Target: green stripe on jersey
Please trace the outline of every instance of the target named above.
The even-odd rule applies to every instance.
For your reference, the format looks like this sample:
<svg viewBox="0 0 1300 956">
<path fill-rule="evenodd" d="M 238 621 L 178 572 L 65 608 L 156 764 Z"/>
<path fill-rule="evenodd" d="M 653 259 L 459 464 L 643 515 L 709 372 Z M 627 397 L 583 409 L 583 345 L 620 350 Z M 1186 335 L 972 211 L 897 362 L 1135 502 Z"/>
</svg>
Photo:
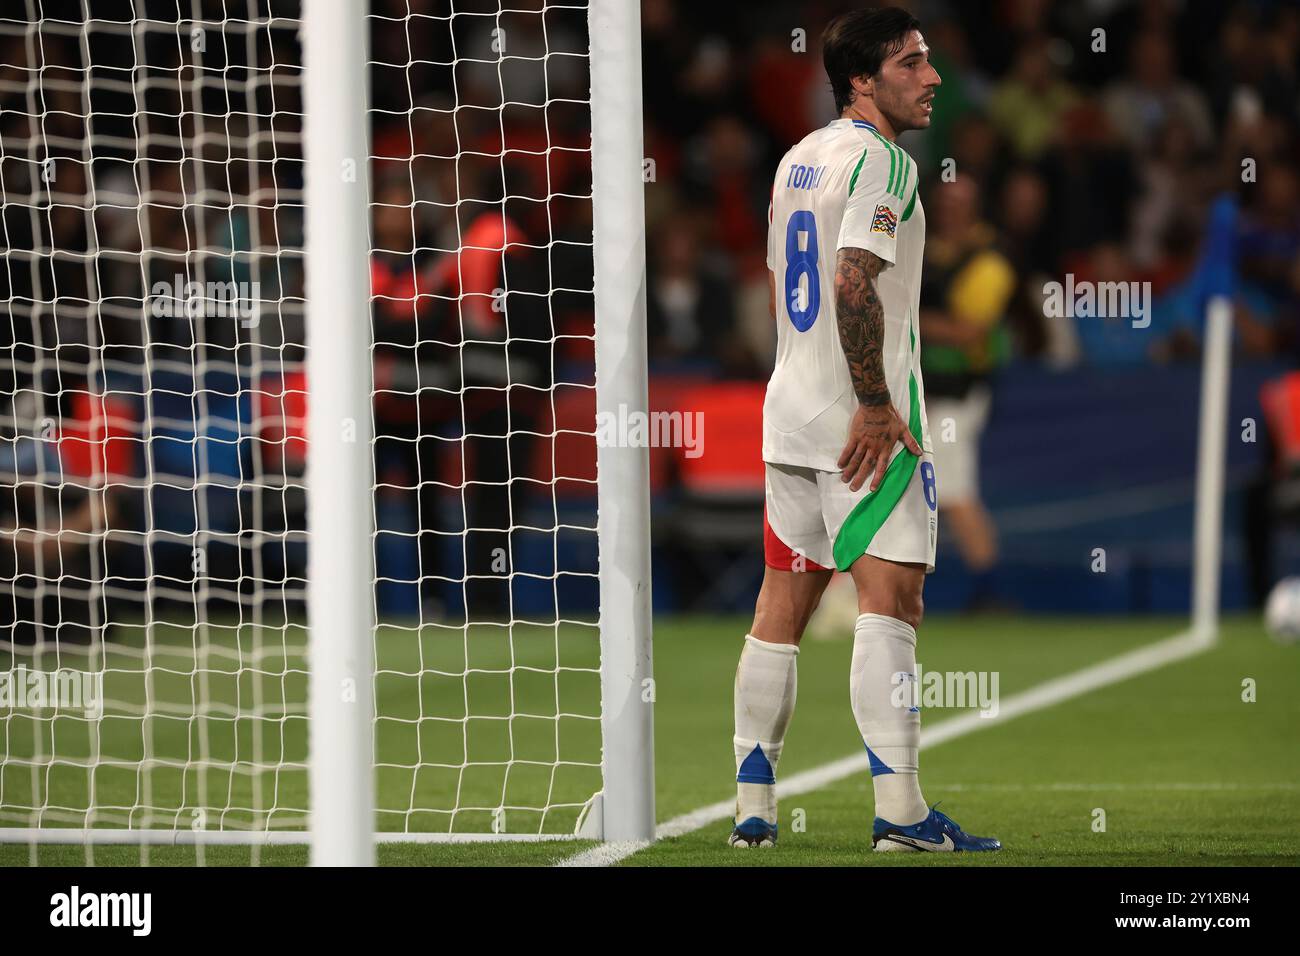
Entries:
<svg viewBox="0 0 1300 956">
<path fill-rule="evenodd" d="M 905 222 L 909 219 L 913 213 L 919 189 L 919 183 L 918 186 L 913 188 L 911 198 L 908 202 L 902 215 L 901 220 Z"/>
<path fill-rule="evenodd" d="M 905 154 L 902 160 L 902 180 L 896 195 L 901 201 L 906 193 L 906 189 L 910 179 L 911 165 Z"/>
<path fill-rule="evenodd" d="M 874 130 L 869 130 L 889 152 L 890 158 L 890 171 L 887 187 L 887 192 L 902 200 L 906 193 L 906 187 L 910 181 L 911 163 L 910 158 L 901 148 L 890 142 Z M 854 181 L 856 181 L 857 171 L 855 168 Z M 859 169 L 862 164 L 859 160 Z"/>
<path fill-rule="evenodd" d="M 865 161 L 869 147 L 864 147 L 862 154 L 852 173 L 849 186 L 849 196 L 853 191 L 861 169 Z"/>
<path fill-rule="evenodd" d="M 870 130 L 872 133 L 886 149 L 890 157 L 890 172 L 886 191 L 892 194 L 893 190 L 897 166 L 897 155 L 895 149 L 891 143 L 874 130 Z"/>
</svg>

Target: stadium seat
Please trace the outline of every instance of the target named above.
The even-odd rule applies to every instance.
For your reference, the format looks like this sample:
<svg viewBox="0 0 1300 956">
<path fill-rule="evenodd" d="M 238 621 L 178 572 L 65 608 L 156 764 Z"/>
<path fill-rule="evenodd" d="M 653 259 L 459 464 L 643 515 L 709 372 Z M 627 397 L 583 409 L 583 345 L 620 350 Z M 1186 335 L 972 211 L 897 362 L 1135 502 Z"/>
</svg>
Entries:
<svg viewBox="0 0 1300 956">
<path fill-rule="evenodd" d="M 1266 426 L 1276 452 L 1277 471 L 1272 496 L 1272 507 L 1279 516 L 1294 519 L 1300 516 L 1300 372 L 1291 372 L 1264 383 L 1260 388 L 1259 398 Z"/>
<path fill-rule="evenodd" d="M 762 409 L 765 386 L 757 382 L 709 383 L 680 393 L 676 406 L 687 413 L 699 413 L 704 454 L 688 455 L 688 449 L 674 449 L 674 460 L 680 483 L 676 506 L 668 523 L 683 600 L 690 605 L 715 609 L 739 607 L 752 597 L 762 566 L 762 514 L 764 498 L 764 468 L 762 460 Z M 710 581 L 707 592 L 699 592 L 698 581 Z M 692 581 L 697 593 L 690 594 Z"/>
<path fill-rule="evenodd" d="M 140 441 L 137 417 L 130 403 L 121 398 L 78 390 L 71 395 L 71 415 L 62 422 L 59 439 L 60 458 L 69 479 L 85 478 L 91 486 L 99 486 L 108 481 L 121 481 L 138 473 L 137 450 Z"/>
</svg>

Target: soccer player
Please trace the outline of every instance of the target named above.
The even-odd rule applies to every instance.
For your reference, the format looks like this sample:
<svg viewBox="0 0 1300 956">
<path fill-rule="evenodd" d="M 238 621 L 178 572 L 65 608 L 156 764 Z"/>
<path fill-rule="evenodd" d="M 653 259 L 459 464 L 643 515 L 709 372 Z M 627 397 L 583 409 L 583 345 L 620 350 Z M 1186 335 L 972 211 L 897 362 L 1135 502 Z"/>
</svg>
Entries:
<svg viewBox="0 0 1300 956">
<path fill-rule="evenodd" d="M 752 627 L 741 652 L 735 683 L 735 744 L 738 796 L 732 846 L 772 846 L 777 840 L 776 770 L 796 699 L 796 662 L 803 630 L 835 568 L 851 573 L 859 598 L 849 687 L 852 709 L 869 757 L 875 797 L 872 843 L 876 850 L 997 850 L 998 840 L 971 836 L 924 801 L 918 782 L 919 712 L 897 689 L 916 672 L 916 629 L 921 620 L 923 575 L 933 568 L 937 528 L 937 493 L 922 393 L 918 331 L 924 224 L 914 161 L 894 143 L 900 132 L 928 127 L 939 79 L 917 20 L 900 8 L 850 12 L 829 23 L 823 38 L 824 62 L 841 118 L 805 137 L 785 155 L 776 174 L 771 202 L 767 259 L 773 313 L 778 329 L 777 358 L 765 399 L 763 454 L 766 469 L 765 572 Z"/>
</svg>

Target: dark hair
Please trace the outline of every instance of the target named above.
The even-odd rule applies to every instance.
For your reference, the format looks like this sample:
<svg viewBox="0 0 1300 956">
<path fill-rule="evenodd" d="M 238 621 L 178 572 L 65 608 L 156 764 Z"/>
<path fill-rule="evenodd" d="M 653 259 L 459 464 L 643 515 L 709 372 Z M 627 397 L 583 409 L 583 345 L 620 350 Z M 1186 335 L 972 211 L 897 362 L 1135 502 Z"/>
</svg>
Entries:
<svg viewBox="0 0 1300 956">
<path fill-rule="evenodd" d="M 920 22 L 908 11 L 895 7 L 887 7 L 873 10 L 856 10 L 838 16 L 827 25 L 822 37 L 824 66 L 832 87 L 837 112 L 842 112 L 851 103 L 853 93 L 850 77 L 864 75 L 876 75 L 885 60 L 901 51 L 909 33 L 920 28 Z"/>
</svg>

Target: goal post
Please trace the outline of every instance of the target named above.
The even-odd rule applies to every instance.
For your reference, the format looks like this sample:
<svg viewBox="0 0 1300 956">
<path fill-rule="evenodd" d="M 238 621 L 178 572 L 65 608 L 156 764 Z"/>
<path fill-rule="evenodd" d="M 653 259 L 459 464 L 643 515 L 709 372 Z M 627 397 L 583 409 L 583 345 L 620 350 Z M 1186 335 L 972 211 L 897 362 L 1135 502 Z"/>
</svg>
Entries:
<svg viewBox="0 0 1300 956">
<path fill-rule="evenodd" d="M 130 10 L 55 20 L 30 0 L 0 18 L 0 190 L 4 198 L 3 298 L 11 320 L 0 394 L 0 842 L 28 843 L 32 862 L 50 845 L 134 845 L 147 864 L 155 846 L 241 846 L 309 844 L 314 864 L 373 864 L 376 844 L 564 839 L 651 840 L 654 822 L 648 449 L 599 443 L 598 417 L 647 410 L 639 8 L 632 0 L 546 0 L 413 9 L 403 4 L 257 0 L 212 11 L 183 4 L 160 20 Z"/>
<path fill-rule="evenodd" d="M 591 54 L 596 394 L 597 415 L 612 419 L 648 412 L 643 150 L 639 3 L 635 0 L 592 0 L 590 12 Z M 654 827 L 650 540 L 650 504 L 647 449 L 603 444 L 598 451 L 599 536 L 601 549 L 600 617 L 604 792 L 603 797 L 603 836 L 610 841 L 652 840 Z"/>
<path fill-rule="evenodd" d="M 367 103 L 367 3 L 306 0 L 302 21 L 305 184 L 305 221 L 308 406 L 308 526 L 313 536 L 308 565 L 309 741 L 312 861 L 314 865 L 370 865 L 375 861 L 372 834 L 375 819 L 373 730 L 374 624 L 371 606 L 374 571 L 372 525 L 374 482 L 371 448 L 370 250 Z"/>
</svg>

